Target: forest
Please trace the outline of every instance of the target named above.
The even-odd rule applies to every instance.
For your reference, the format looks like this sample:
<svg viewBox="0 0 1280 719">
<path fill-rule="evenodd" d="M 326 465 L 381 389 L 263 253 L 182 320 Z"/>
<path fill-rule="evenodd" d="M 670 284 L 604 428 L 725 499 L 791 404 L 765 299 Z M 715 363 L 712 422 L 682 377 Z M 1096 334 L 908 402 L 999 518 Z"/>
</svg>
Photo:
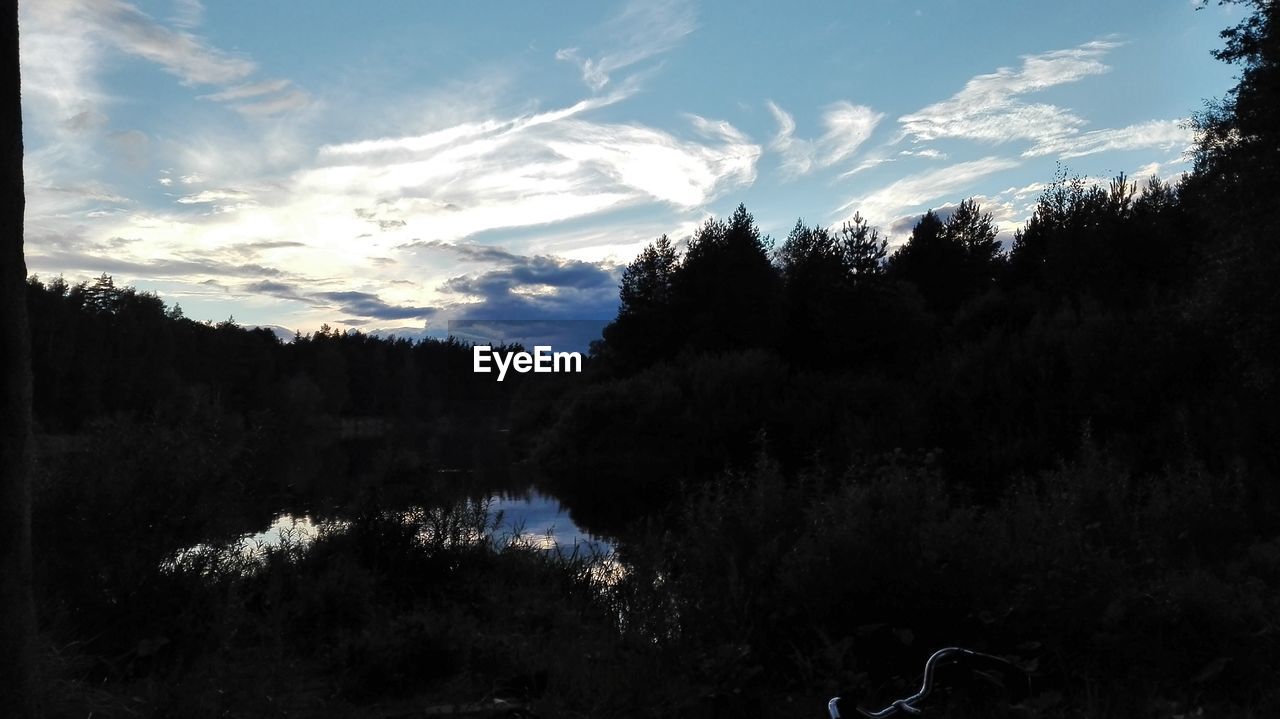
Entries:
<svg viewBox="0 0 1280 719">
<path fill-rule="evenodd" d="M 617 311 L 577 374 L 488 376 L 471 372 L 471 346 L 453 339 L 417 341 L 324 329 L 283 342 L 269 330 L 189 320 L 177 306 L 104 275 L 86 283 L 31 276 L 26 285 L 33 367 L 35 604 L 39 621 L 38 703 L 46 717 L 402 717 L 436 715 L 531 717 L 819 717 L 836 694 L 878 707 L 911 691 L 930 652 L 957 644 L 1007 659 L 1032 681 L 955 671 L 930 712 L 938 716 L 1100 717 L 1277 716 L 1280 696 L 1280 248 L 1280 4 L 1251 0 L 1247 19 L 1224 32 L 1218 59 L 1236 66 L 1239 84 L 1197 114 L 1193 169 L 1175 182 L 1120 176 L 1101 183 L 1060 168 L 1012 239 L 970 198 L 924 214 L 896 248 L 860 216 L 836 228 L 798 222 L 785 238 L 766 237 L 745 205 L 682 238 L 658 237 L 624 269 Z M 532 486 L 561 500 L 579 525 L 610 540 L 614 554 L 549 550 L 489 531 L 488 496 Z M 316 517 L 320 530 L 246 552 L 241 541 L 285 511 Z"/>
</svg>

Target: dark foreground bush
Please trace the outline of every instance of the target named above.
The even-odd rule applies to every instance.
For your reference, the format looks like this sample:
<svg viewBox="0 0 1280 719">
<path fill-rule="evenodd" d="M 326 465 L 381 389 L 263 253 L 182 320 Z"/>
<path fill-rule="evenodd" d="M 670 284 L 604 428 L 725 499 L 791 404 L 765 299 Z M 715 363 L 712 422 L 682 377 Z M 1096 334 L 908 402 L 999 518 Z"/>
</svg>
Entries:
<svg viewBox="0 0 1280 719">
<path fill-rule="evenodd" d="M 1280 710 L 1280 697 L 1271 678 L 1280 673 L 1275 618 L 1280 615 L 1280 534 L 1275 523 L 1252 513 L 1240 478 L 1212 476 L 1194 466 L 1177 467 L 1151 478 L 1134 477 L 1088 446 L 1077 462 L 1022 482 L 996 505 L 977 507 L 943 485 L 930 458 L 898 457 L 854 467 L 842 477 L 815 476 L 789 481 L 769 462 L 700 491 L 686 503 L 682 522 L 636 545 L 636 571 L 627 581 L 658 589 L 665 602 L 635 607 L 637 625 L 661 627 L 653 637 L 683 657 L 703 657 L 704 680 L 726 682 L 732 692 L 757 687 L 903 691 L 932 649 L 957 644 L 1008 657 L 1030 671 L 1038 692 L 1025 709 L 1072 716 L 1169 716 L 1202 708 L 1216 716 L 1262 716 Z"/>
</svg>

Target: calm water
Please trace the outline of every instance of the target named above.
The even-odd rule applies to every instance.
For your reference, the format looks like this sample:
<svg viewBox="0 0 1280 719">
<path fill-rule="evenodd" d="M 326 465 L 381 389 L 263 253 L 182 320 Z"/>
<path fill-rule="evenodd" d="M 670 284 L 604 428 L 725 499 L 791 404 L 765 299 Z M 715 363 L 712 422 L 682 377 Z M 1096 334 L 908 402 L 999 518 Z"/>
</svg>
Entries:
<svg viewBox="0 0 1280 719">
<path fill-rule="evenodd" d="M 514 539 L 528 545 L 547 550 L 555 550 L 567 555 L 576 552 L 581 555 L 611 555 L 614 549 L 608 541 L 590 534 L 578 527 L 557 499 L 533 490 L 520 494 L 505 493 L 492 495 L 488 500 L 488 522 L 491 536 L 500 543 Z M 243 551 L 252 551 L 261 547 L 277 546 L 286 540 L 305 543 L 316 536 L 320 525 L 309 516 L 284 513 L 277 516 L 268 527 L 261 531 L 245 535 L 241 541 Z"/>
</svg>

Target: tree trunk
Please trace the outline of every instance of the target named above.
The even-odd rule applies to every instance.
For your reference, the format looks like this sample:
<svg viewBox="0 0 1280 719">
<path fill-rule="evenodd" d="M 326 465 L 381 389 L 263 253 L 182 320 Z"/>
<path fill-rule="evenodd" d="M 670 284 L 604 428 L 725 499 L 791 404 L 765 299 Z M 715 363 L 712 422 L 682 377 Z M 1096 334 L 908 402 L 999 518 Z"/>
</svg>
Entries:
<svg viewBox="0 0 1280 719">
<path fill-rule="evenodd" d="M 24 188 L 17 0 L 3 0 L 0 22 L 0 705 L 3 715 L 20 719 L 34 716 L 35 619 L 32 594 L 30 466 L 32 461 L 31 369 L 26 297 L 26 270 L 23 252 Z"/>
</svg>

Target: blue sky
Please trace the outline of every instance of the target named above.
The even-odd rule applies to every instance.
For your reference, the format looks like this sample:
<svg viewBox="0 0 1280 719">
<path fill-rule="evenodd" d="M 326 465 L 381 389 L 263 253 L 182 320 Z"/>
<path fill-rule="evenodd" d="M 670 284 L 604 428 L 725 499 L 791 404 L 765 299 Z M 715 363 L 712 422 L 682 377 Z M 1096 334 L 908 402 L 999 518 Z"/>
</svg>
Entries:
<svg viewBox="0 0 1280 719">
<path fill-rule="evenodd" d="M 1011 238 L 1059 164 L 1086 178 L 1178 176 L 1192 136 L 1185 119 L 1233 84 L 1233 70 L 1211 58 L 1220 30 L 1239 20 L 1239 9 L 1175 1 L 1035 3 L 936 0 L 931 2 L 700 3 L 677 1 L 614 3 L 378 2 L 42 0 L 21 5 L 27 195 L 27 261 L 30 272 L 81 281 L 105 272 L 182 306 L 188 317 L 312 330 L 325 323 L 345 329 L 442 328 L 455 319 L 600 319 L 614 315 L 620 267 L 660 233 L 684 238 L 710 215 L 725 216 L 741 201 L 779 241 L 796 221 L 834 226 L 858 211 L 899 243 L 919 213 L 976 196 Z"/>
</svg>

